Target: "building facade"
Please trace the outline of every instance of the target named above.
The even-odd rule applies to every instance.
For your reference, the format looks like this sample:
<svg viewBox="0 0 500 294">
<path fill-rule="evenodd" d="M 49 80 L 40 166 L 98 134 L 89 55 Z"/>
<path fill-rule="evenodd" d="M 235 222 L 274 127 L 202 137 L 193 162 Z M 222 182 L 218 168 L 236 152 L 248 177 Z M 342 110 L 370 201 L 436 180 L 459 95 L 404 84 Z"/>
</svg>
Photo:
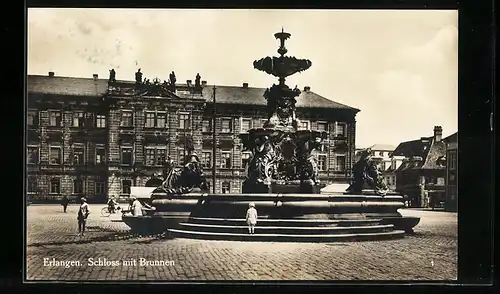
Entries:
<svg viewBox="0 0 500 294">
<path fill-rule="evenodd" d="M 453 134 L 455 135 L 450 136 L 450 139 L 447 143 L 446 157 L 447 161 L 446 170 L 446 190 L 445 211 L 451 211 L 456 212 L 458 207 L 458 146 L 458 142 L 457 137 L 458 133 Z"/>
<path fill-rule="evenodd" d="M 436 207 L 445 202 L 446 153 L 446 144 L 452 136 L 442 139 L 442 129 L 439 125 L 434 128 L 434 136 L 428 137 L 423 137 L 417 140 L 400 143 L 393 153 L 393 156 L 400 156 L 404 157 L 400 166 L 395 170 L 396 178 L 396 191 L 408 196 L 411 207 Z"/>
<path fill-rule="evenodd" d="M 210 186 L 215 185 L 216 193 L 239 193 L 246 174 L 246 165 L 252 153 L 244 149 L 238 135 L 256 127 L 261 127 L 267 118 L 266 102 L 263 96 L 265 89 L 249 87 L 247 83 L 237 86 L 219 86 L 215 87 L 216 107 L 216 119 L 213 127 L 214 89 L 204 81 L 194 86 L 191 80 L 173 87 L 156 79 L 138 88 L 136 82 L 99 79 L 96 75 L 92 78 L 59 77 L 50 72 L 48 76 L 28 76 L 28 120 L 27 153 L 28 179 L 27 192 L 30 199 L 43 201 L 58 200 L 64 195 L 76 198 L 84 195 L 92 202 L 104 202 L 111 196 L 126 198 L 130 195 L 130 187 L 157 185 L 162 175 L 164 161 L 170 157 L 180 168 L 189 145 L 193 147 L 201 162 Z M 320 180 L 326 183 L 348 183 L 355 156 L 356 115 L 359 110 L 327 99 L 311 91 L 306 86 L 297 100 L 297 115 L 301 122 L 300 128 L 328 131 L 328 138 L 320 149 L 313 152 L 318 161 Z M 217 170 L 215 184 L 212 175 L 213 163 Z M 216 146 L 215 157 L 212 150 L 214 142 Z M 213 143 L 213 131 L 217 133 Z"/>
</svg>

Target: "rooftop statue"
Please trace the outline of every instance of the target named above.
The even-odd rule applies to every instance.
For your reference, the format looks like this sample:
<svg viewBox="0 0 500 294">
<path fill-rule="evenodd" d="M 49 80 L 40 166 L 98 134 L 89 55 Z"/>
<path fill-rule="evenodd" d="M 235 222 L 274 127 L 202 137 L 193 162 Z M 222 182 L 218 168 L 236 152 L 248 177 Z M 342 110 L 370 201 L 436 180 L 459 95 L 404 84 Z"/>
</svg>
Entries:
<svg viewBox="0 0 500 294">
<path fill-rule="evenodd" d="M 109 72 L 109 78 L 108 82 L 109 84 L 116 83 L 116 73 L 114 69 L 111 69 Z"/>
<path fill-rule="evenodd" d="M 140 67 L 137 72 L 135 74 L 135 80 L 137 84 L 141 84 L 143 82 L 142 75 L 143 77 L 143 72 L 142 74 Z"/>
</svg>

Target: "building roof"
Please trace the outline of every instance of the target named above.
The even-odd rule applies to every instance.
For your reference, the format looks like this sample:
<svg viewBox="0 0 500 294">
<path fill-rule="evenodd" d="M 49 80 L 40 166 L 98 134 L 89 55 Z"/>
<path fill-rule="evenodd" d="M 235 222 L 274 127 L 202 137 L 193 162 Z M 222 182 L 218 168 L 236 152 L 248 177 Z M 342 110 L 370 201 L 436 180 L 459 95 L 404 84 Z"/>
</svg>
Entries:
<svg viewBox="0 0 500 294">
<path fill-rule="evenodd" d="M 456 133 L 452 134 L 449 136 L 443 139 L 443 141 L 447 143 L 451 143 L 458 142 L 458 132 L 454 132 Z"/>
<path fill-rule="evenodd" d="M 406 157 L 419 156 L 423 158 L 426 158 L 430 147 L 432 143 L 433 137 L 422 137 L 421 139 L 400 143 L 394 150 L 392 154 L 394 156 L 404 156 Z"/>
<path fill-rule="evenodd" d="M 419 140 L 416 140 L 400 143 L 393 153 L 394 156 L 404 156 L 411 159 L 403 162 L 397 170 L 400 171 L 411 169 L 444 169 L 445 167 L 440 162 L 446 154 L 446 144 L 445 140 L 446 138 L 438 142 L 435 141 L 434 137 L 423 137 Z M 411 157 L 421 157 L 423 161 L 412 161 Z"/>
<path fill-rule="evenodd" d="M 371 150 L 378 151 L 393 151 L 397 148 L 395 146 L 386 144 L 375 144 L 369 147 Z"/>
<path fill-rule="evenodd" d="M 27 84 L 28 93 L 77 96 L 101 96 L 106 94 L 108 87 L 108 79 L 102 79 L 67 77 L 53 76 L 53 77 L 38 75 L 29 75 Z M 216 86 L 216 102 L 226 104 L 266 105 L 267 103 L 263 95 L 266 89 L 250 87 L 245 88 L 241 86 Z M 299 97 L 297 97 L 297 107 L 310 108 L 349 109 L 357 112 L 360 110 L 331 100 L 317 94 L 310 91 L 302 91 Z M 203 95 L 208 103 L 213 101 L 213 88 L 206 86 L 203 89 Z M 133 82 L 127 81 L 117 81 L 121 83 L 128 83 L 133 84 Z M 180 83 L 179 86 L 185 86 Z"/>
<path fill-rule="evenodd" d="M 258 88 L 250 87 L 244 88 L 241 86 L 216 86 L 216 103 L 233 104 L 262 105 L 266 105 L 268 101 L 263 97 L 266 88 Z M 310 91 L 301 91 L 300 97 L 297 97 L 297 107 L 312 108 L 348 109 L 358 111 L 358 109 L 336 102 L 321 96 L 309 90 Z M 213 101 L 213 87 L 205 87 L 203 90 L 203 95 L 209 103 Z"/>
<path fill-rule="evenodd" d="M 108 79 L 102 79 L 84 78 L 64 77 L 54 76 L 54 77 L 35 75 L 28 75 L 27 87 L 28 93 L 62 95 L 79 96 L 102 96 L 107 92 L 108 86 Z"/>
</svg>

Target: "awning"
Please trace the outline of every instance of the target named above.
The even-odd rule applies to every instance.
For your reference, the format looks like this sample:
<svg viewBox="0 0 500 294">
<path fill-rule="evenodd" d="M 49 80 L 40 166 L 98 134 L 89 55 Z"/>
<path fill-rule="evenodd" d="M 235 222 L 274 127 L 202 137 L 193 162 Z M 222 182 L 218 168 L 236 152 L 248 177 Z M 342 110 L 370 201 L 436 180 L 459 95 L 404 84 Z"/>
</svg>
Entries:
<svg viewBox="0 0 500 294">
<path fill-rule="evenodd" d="M 131 190 L 130 197 L 135 197 L 139 199 L 148 199 L 151 197 L 151 193 L 158 187 L 131 187 Z"/>
</svg>

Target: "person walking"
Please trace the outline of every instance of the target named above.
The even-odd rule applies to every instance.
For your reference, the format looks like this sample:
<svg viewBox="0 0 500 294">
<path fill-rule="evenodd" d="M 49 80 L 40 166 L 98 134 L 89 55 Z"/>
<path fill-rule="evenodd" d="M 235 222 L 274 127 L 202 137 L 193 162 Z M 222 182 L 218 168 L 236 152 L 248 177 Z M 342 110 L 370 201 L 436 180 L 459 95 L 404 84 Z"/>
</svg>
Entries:
<svg viewBox="0 0 500 294">
<path fill-rule="evenodd" d="M 78 228 L 79 236 L 84 236 L 86 221 L 90 212 L 89 206 L 85 197 L 81 197 L 81 204 L 78 213 L 77 217 L 78 223 Z"/>
<path fill-rule="evenodd" d="M 69 200 L 67 196 L 65 194 L 62 199 L 61 205 L 63 206 L 63 212 L 66 213 L 67 211 L 67 207 L 69 203 Z"/>
<path fill-rule="evenodd" d="M 255 205 L 252 201 L 250 204 L 249 202 L 249 209 L 247 210 L 246 219 L 248 226 L 249 234 L 254 234 L 255 224 L 256 226 L 258 216 L 257 214 L 257 210 L 255 209 Z"/>
</svg>

